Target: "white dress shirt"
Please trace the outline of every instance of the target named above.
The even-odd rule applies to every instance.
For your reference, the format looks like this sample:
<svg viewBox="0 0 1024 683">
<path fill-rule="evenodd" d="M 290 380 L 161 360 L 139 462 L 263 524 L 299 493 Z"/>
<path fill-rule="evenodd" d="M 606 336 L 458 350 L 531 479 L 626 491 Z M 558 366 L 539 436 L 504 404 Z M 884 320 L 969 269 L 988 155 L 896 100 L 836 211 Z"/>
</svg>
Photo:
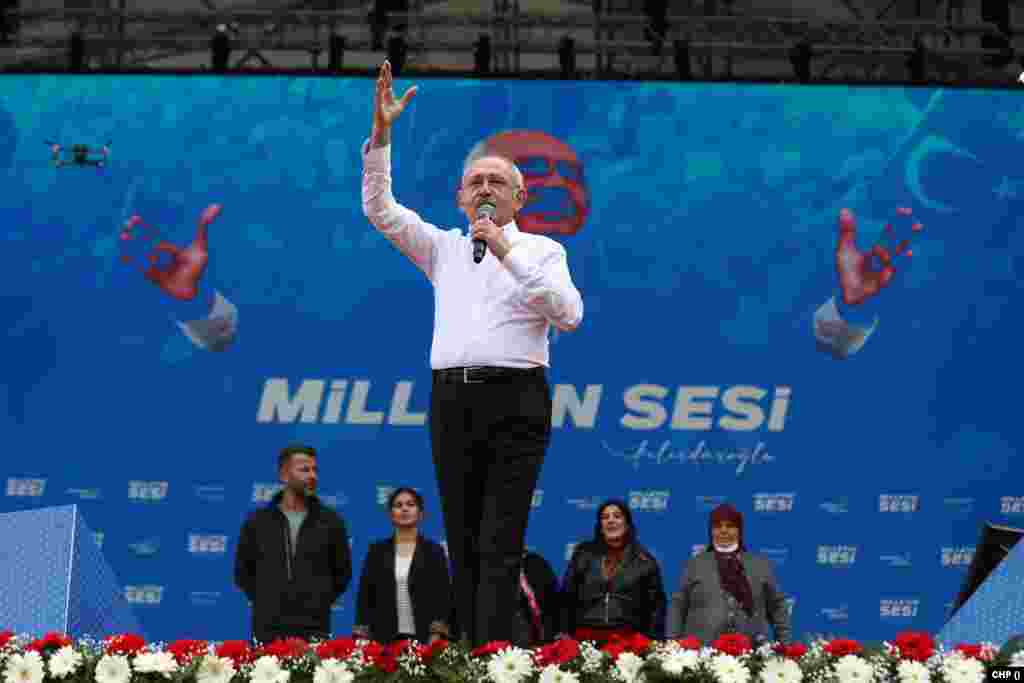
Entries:
<svg viewBox="0 0 1024 683">
<path fill-rule="evenodd" d="M 532 367 L 549 365 L 548 333 L 552 324 L 564 331 L 574 330 L 583 318 L 582 298 L 571 280 L 564 247 L 548 237 L 520 232 L 513 220 L 502 228 L 512 247 L 501 262 L 489 250 L 480 264 L 473 263 L 472 244 L 468 229 L 439 229 L 396 201 L 391 190 L 390 146 L 371 149 L 368 141 L 363 146 L 364 167 L 362 197 L 364 213 L 372 224 L 425 274 L 434 286 L 435 302 L 434 329 L 430 362 L 433 369 L 473 366 Z"/>
</svg>

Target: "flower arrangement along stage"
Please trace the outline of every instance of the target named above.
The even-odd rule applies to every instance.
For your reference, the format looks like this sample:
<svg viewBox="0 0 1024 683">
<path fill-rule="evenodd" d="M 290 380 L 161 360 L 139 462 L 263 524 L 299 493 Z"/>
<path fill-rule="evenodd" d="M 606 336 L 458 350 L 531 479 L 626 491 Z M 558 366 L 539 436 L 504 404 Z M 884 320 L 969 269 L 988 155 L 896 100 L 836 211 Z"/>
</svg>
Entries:
<svg viewBox="0 0 1024 683">
<path fill-rule="evenodd" d="M 602 645 L 566 639 L 527 651 L 499 641 L 474 649 L 442 640 L 427 645 L 406 641 L 385 645 L 376 642 L 343 638 L 312 643 L 292 638 L 257 647 L 245 641 L 210 642 L 197 640 L 181 640 L 166 644 L 148 643 L 136 634 L 115 635 L 99 641 L 85 637 L 77 641 L 56 632 L 36 640 L 0 632 L 0 669 L 4 683 L 386 683 L 983 683 L 995 667 L 1024 666 L 1024 652 L 1001 652 L 992 644 L 962 644 L 949 651 L 938 647 L 930 634 L 903 632 L 892 641 L 869 647 L 849 639 L 821 640 L 809 644 L 768 644 L 754 649 L 748 637 L 731 633 L 705 645 L 692 638 L 655 642 L 643 636 L 615 638 Z"/>
</svg>

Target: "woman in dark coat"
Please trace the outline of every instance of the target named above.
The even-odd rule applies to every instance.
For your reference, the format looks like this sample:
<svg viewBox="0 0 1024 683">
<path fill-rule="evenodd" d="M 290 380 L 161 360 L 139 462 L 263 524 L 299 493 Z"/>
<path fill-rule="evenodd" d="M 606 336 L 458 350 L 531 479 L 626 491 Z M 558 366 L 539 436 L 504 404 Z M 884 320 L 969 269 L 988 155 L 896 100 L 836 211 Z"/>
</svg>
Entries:
<svg viewBox="0 0 1024 683">
<path fill-rule="evenodd" d="M 388 507 L 394 532 L 391 537 L 371 544 L 362 568 L 357 599 L 356 624 L 353 629 L 354 635 L 384 643 L 409 639 L 425 643 L 449 636 L 448 620 L 451 610 L 451 587 L 448 561 L 443 547 L 419 533 L 418 526 L 424 515 L 424 504 L 419 492 L 403 486 L 389 496 Z"/>
</svg>

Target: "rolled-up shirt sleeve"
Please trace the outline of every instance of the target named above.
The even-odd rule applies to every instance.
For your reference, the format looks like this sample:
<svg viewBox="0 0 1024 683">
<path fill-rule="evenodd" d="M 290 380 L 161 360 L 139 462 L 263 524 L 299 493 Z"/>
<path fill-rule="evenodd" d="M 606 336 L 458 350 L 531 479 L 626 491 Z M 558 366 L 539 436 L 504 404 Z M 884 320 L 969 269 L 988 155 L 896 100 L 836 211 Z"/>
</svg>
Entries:
<svg viewBox="0 0 1024 683">
<path fill-rule="evenodd" d="M 396 248 L 413 262 L 432 282 L 436 259 L 438 242 L 443 233 L 435 226 L 423 221 L 417 213 L 403 206 L 396 201 L 392 193 L 390 146 L 371 148 L 368 139 L 363 146 L 364 169 L 362 183 L 362 200 L 364 213 L 373 226 L 387 238 Z"/>
<path fill-rule="evenodd" d="M 541 314 L 561 331 L 574 331 L 583 319 L 583 305 L 581 295 L 571 280 L 565 248 L 555 241 L 546 242 L 543 251 L 516 245 L 506 253 L 502 263 L 519 285 L 519 295 L 523 303 Z"/>
</svg>

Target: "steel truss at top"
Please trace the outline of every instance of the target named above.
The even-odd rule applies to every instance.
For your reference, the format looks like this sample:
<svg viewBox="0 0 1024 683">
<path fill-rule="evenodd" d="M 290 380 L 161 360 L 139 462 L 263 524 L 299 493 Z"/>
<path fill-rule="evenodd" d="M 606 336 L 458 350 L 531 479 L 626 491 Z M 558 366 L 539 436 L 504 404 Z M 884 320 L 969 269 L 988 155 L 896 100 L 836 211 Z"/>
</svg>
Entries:
<svg viewBox="0 0 1024 683">
<path fill-rule="evenodd" d="M 794 78 L 794 55 L 804 55 L 809 64 L 802 80 L 887 81 L 926 80 L 930 82 L 1005 81 L 1021 61 L 1022 52 L 994 24 L 927 20 L 845 21 L 746 16 L 671 15 L 664 36 L 652 36 L 649 18 L 642 15 L 599 15 L 588 12 L 556 16 L 516 11 L 464 13 L 425 10 L 388 16 L 382 26 L 399 27 L 408 54 L 407 71 L 471 71 L 482 34 L 491 39 L 492 73 L 514 75 L 536 74 L 569 75 L 580 78 L 679 77 L 684 65 L 689 78 Z M 6 48 L 5 68 L 65 68 L 70 34 L 77 32 L 85 39 L 87 68 L 106 70 L 160 68 L 166 59 L 194 53 L 208 53 L 215 30 L 227 28 L 235 58 L 233 66 L 304 70 L 320 68 L 320 56 L 328 51 L 331 35 L 344 37 L 345 66 L 357 70 L 371 67 L 383 57 L 383 49 L 366 13 L 351 11 L 259 10 L 163 11 L 50 9 L 12 13 L 7 25 L 19 27 Z M 558 55 L 571 37 L 575 68 L 568 74 Z M 922 63 L 923 72 L 911 73 L 915 54 Z"/>
</svg>

